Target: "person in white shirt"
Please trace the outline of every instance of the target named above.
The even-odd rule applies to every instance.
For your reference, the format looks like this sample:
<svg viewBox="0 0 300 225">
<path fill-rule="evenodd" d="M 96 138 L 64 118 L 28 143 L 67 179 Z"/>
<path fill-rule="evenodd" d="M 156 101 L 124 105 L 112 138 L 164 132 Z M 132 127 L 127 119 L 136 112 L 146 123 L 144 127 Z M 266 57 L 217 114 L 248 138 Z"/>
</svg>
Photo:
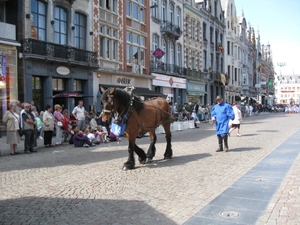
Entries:
<svg viewBox="0 0 300 225">
<path fill-rule="evenodd" d="M 239 137 L 241 136 L 240 131 L 240 124 L 242 120 L 242 114 L 241 112 L 237 106 L 237 102 L 234 102 L 232 105 L 233 110 L 234 114 L 234 120 L 231 121 L 231 127 L 229 131 L 229 135 L 230 137 L 230 133 L 235 129 L 237 129 L 237 136 Z"/>
<path fill-rule="evenodd" d="M 81 99 L 78 103 L 78 106 L 77 106 L 73 109 L 72 114 L 77 121 L 78 128 L 83 131 L 84 131 L 86 127 L 85 124 L 85 111 L 86 113 L 84 106 L 83 107 L 83 102 Z"/>
</svg>

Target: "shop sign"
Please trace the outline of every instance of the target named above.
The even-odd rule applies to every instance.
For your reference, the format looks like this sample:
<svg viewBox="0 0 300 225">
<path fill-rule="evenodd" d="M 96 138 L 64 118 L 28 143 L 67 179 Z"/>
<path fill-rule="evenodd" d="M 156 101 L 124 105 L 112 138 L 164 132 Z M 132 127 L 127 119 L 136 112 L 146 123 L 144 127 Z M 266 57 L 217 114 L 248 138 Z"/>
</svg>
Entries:
<svg viewBox="0 0 300 225">
<path fill-rule="evenodd" d="M 186 89 L 186 79 L 182 78 L 175 77 L 164 75 L 153 73 L 152 75 L 156 76 L 155 77 L 153 80 L 153 85 L 156 86 L 168 87 L 175 88 Z"/>
<path fill-rule="evenodd" d="M 56 72 L 61 75 L 66 75 L 70 74 L 70 72 L 69 68 L 62 66 L 58 67 L 57 66 Z"/>
<path fill-rule="evenodd" d="M 125 76 L 112 76 L 112 84 L 114 84 L 120 86 L 135 86 L 135 78 L 133 78 Z"/>
</svg>

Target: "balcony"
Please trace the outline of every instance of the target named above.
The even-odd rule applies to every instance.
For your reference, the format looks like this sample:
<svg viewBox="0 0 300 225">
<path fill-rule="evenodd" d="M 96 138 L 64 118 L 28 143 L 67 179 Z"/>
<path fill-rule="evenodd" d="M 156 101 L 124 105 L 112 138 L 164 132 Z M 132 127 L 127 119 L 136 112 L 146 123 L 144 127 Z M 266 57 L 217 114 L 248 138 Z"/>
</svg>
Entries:
<svg viewBox="0 0 300 225">
<path fill-rule="evenodd" d="M 46 59 L 50 61 L 57 61 L 75 64 L 78 64 L 87 66 L 98 67 L 97 60 L 97 52 L 92 52 L 80 49 L 75 48 L 70 46 L 57 44 L 38 40 L 34 39 L 25 39 L 22 44 L 23 48 L 23 56 L 29 58 Z"/>
<path fill-rule="evenodd" d="M 182 35 L 182 31 L 181 31 L 179 26 L 172 24 L 172 22 L 168 21 L 162 21 L 161 24 L 161 33 L 163 33 L 178 40 L 181 35 Z"/>
<path fill-rule="evenodd" d="M 183 72 L 183 68 L 176 65 L 172 64 L 165 63 L 161 61 L 151 60 L 150 64 L 151 64 L 150 68 L 151 72 L 158 73 L 171 74 L 179 76 L 185 76 Z"/>
<path fill-rule="evenodd" d="M 184 73 L 187 77 L 192 78 L 200 79 L 204 79 L 204 75 L 200 70 L 196 70 L 188 68 L 184 68 Z"/>
</svg>

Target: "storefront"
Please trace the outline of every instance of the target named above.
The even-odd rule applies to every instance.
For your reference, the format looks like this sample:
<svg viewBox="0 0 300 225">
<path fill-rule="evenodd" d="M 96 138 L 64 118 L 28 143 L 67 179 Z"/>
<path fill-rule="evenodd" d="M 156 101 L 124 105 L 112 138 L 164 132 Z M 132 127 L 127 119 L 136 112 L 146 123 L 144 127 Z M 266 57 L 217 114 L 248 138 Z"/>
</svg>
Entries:
<svg viewBox="0 0 300 225">
<path fill-rule="evenodd" d="M 39 111 L 44 111 L 46 105 L 54 106 L 56 104 L 62 105 L 64 109 L 68 109 L 70 112 L 77 105 L 79 100 L 83 100 L 86 110 L 89 110 L 93 104 L 93 72 L 91 67 L 75 65 L 71 65 L 61 62 L 49 62 L 46 60 L 37 60 L 32 58 L 25 60 L 24 93 L 24 101 L 31 102 L 29 101 L 34 100 L 36 106 Z M 64 92 L 81 93 L 77 95 L 58 95 Z"/>
<path fill-rule="evenodd" d="M 152 76 L 154 76 L 154 79 L 152 80 L 152 84 L 154 88 L 157 92 L 161 92 L 166 95 L 167 95 L 167 100 L 171 102 L 176 102 L 179 104 L 183 104 L 187 102 L 188 101 L 186 91 L 186 79 L 172 76 L 165 75 L 154 73 L 152 73 Z"/>
<path fill-rule="evenodd" d="M 8 110 L 8 106 L 9 102 L 18 100 L 18 86 L 17 61 L 17 46 L 20 46 L 20 44 L 14 41 L 2 41 L 0 38 L 0 98 L 1 102 L 0 109 L 0 118 L 2 119 L 5 112 Z"/>
<path fill-rule="evenodd" d="M 201 104 L 205 104 L 205 93 L 206 95 L 205 88 L 205 83 L 203 82 L 188 80 L 187 81 L 187 96 L 188 102 L 197 103 L 203 105 Z"/>
</svg>

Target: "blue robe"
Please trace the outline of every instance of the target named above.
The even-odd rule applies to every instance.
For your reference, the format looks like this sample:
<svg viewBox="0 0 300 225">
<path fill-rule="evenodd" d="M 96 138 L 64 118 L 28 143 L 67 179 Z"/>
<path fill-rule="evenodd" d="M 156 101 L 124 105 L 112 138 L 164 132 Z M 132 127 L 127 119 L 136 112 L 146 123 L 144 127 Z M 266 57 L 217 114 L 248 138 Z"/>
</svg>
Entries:
<svg viewBox="0 0 300 225">
<path fill-rule="evenodd" d="M 212 109 L 211 114 L 211 118 L 214 117 L 215 117 L 216 121 L 216 133 L 217 135 L 226 134 L 229 132 L 229 128 L 228 126 L 230 118 L 232 120 L 234 120 L 234 113 L 231 105 L 224 102 L 220 103 L 222 104 L 216 104 Z"/>
</svg>

